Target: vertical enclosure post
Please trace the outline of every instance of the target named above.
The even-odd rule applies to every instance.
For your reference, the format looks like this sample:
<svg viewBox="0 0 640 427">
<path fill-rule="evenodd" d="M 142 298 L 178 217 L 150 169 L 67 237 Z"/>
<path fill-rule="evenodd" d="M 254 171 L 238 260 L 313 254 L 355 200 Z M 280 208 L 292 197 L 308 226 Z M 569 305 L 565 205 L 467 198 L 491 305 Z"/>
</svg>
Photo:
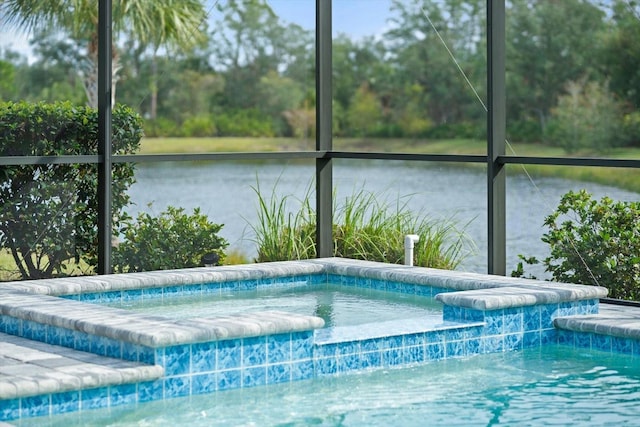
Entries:
<svg viewBox="0 0 640 427">
<path fill-rule="evenodd" d="M 505 201 L 506 181 L 504 165 L 498 158 L 505 155 L 506 120 L 505 61 L 506 44 L 505 39 L 505 0 L 487 0 L 487 73 L 488 95 L 488 130 L 487 134 L 488 156 L 487 162 L 488 190 L 488 274 L 506 275 L 506 206 Z"/>
<path fill-rule="evenodd" d="M 332 5 L 331 0 L 316 0 L 316 151 L 327 152 L 332 150 L 332 15 Z M 333 223 L 332 196 L 332 159 L 328 156 L 316 159 L 316 229 L 317 257 L 329 257 L 333 255 L 333 248 L 332 227 Z"/>
<path fill-rule="evenodd" d="M 99 0 L 98 23 L 98 152 L 100 159 L 98 166 L 98 274 L 108 274 L 112 272 L 111 259 L 112 211 L 111 185 L 112 181 L 111 136 L 111 121 L 112 55 L 112 0 Z"/>
</svg>

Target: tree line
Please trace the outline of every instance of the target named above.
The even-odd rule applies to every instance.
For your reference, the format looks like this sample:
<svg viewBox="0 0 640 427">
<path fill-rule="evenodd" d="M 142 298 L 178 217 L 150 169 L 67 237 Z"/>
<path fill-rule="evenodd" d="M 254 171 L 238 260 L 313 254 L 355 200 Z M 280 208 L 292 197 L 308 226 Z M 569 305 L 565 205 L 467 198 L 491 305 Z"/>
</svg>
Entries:
<svg viewBox="0 0 640 427">
<path fill-rule="evenodd" d="M 165 43 L 157 38 L 140 36 L 132 24 L 117 25 L 117 101 L 130 106 L 144 118 L 147 136 L 273 136 L 313 138 L 315 130 L 315 72 L 314 31 L 280 19 L 265 0 L 232 0 L 217 4 L 209 20 L 192 20 L 193 42 Z M 603 152 L 616 146 L 640 146 L 640 38 L 640 3 L 635 0 L 512 0 L 507 2 L 507 123 L 509 140 L 562 146 L 568 152 L 586 151 Z M 333 39 L 333 132 L 338 137 L 483 138 L 486 130 L 486 73 L 485 0 L 392 0 L 385 34 L 356 39 L 344 33 Z M 56 101 L 69 100 L 80 105 L 86 103 L 86 92 L 78 70 L 83 70 L 91 40 L 91 34 L 61 30 L 38 26 L 31 41 L 35 60 L 30 62 L 20 53 L 5 49 L 0 56 L 0 100 Z"/>
</svg>

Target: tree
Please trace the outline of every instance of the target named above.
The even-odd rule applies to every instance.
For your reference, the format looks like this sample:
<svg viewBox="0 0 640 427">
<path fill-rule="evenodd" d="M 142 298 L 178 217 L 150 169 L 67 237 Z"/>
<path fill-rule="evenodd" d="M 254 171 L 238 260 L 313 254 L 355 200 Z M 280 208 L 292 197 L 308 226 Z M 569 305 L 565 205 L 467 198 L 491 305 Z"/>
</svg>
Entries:
<svg viewBox="0 0 640 427">
<path fill-rule="evenodd" d="M 509 96 L 508 121 L 527 120 L 535 120 L 544 133 L 552 109 L 570 81 L 577 81 L 584 76 L 590 79 L 597 77 L 598 64 L 595 52 L 599 43 L 600 32 L 604 29 L 604 12 L 589 2 L 582 0 L 514 0 L 508 13 L 507 26 L 507 92 Z"/>
<path fill-rule="evenodd" d="M 571 153 L 581 150 L 604 152 L 617 145 L 623 143 L 619 133 L 621 126 L 621 110 L 620 106 L 606 86 L 594 81 L 588 82 L 583 79 L 576 82 L 569 82 L 566 87 L 566 94 L 560 96 L 556 107 L 551 110 L 552 114 L 548 134 L 551 142 L 564 148 L 567 153 Z"/>
<path fill-rule="evenodd" d="M 5 0 L 0 3 L 0 16 L 4 16 L 8 23 L 27 31 L 58 29 L 70 38 L 83 42 L 87 47 L 83 69 L 85 90 L 88 98 L 88 105 L 97 108 L 98 2 L 90 0 L 51 0 L 45 1 L 23 0 Z M 200 0 L 182 0 L 177 2 L 172 0 L 113 0 L 113 33 L 115 37 L 122 35 L 137 39 L 156 48 L 161 46 L 187 48 L 192 47 L 201 40 L 204 34 L 201 30 L 207 15 Z M 115 104 L 115 88 L 120 68 L 117 50 L 114 46 L 112 92 L 113 104 Z"/>
</svg>

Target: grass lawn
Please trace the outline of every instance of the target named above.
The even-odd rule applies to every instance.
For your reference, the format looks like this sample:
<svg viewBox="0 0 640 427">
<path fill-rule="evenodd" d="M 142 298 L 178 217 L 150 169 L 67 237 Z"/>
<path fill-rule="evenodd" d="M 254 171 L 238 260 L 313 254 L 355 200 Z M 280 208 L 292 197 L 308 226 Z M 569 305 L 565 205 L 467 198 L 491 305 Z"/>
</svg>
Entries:
<svg viewBox="0 0 640 427">
<path fill-rule="evenodd" d="M 314 139 L 300 140 L 289 138 L 249 138 L 226 137 L 222 138 L 143 138 L 140 154 L 149 154 L 225 152 L 253 152 L 296 151 L 315 150 L 315 143 Z M 337 138 L 333 141 L 334 150 L 339 151 L 387 152 L 404 153 L 447 154 L 486 154 L 486 142 L 482 140 L 456 139 L 442 140 L 383 139 Z M 591 167 L 526 165 L 526 171 L 533 176 L 549 176 L 581 181 L 596 182 L 602 184 L 611 185 L 640 193 L 640 169 L 630 169 Z M 569 157 L 562 149 L 538 144 L 514 143 L 507 147 L 507 155 L 555 157 Z M 607 153 L 606 157 L 620 159 L 640 159 L 640 148 L 620 148 Z M 524 173 L 520 165 L 509 165 L 508 173 Z M 584 152 L 574 154 L 573 157 L 598 157 L 595 153 Z"/>
</svg>

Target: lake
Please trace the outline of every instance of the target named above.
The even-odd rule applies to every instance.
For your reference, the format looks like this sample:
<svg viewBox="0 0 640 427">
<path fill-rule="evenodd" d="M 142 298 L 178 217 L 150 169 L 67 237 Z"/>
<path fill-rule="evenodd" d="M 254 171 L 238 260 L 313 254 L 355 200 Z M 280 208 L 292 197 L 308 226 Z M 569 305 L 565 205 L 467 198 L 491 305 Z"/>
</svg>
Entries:
<svg viewBox="0 0 640 427">
<path fill-rule="evenodd" d="M 315 165 L 307 161 L 284 162 L 264 162 L 170 162 L 136 165 L 136 183 L 129 190 L 133 204 L 128 211 L 132 214 L 142 210 L 157 215 L 168 206 L 184 207 L 189 213 L 197 206 L 212 222 L 224 225 L 220 233 L 229 243 L 229 249 L 239 249 L 251 258 L 257 254 L 252 227 L 257 222 L 258 198 L 254 190 L 259 185 L 262 196 L 274 194 L 291 196 L 290 210 L 296 210 L 299 206 L 294 202 L 314 190 Z M 474 242 L 478 249 L 461 264 L 459 270 L 487 273 L 487 197 L 485 168 L 465 167 L 420 162 L 359 160 L 334 160 L 333 178 L 337 204 L 342 205 L 345 198 L 361 190 L 376 194 L 378 200 L 385 200 L 393 206 L 398 202 L 405 203 L 413 212 L 426 214 L 431 218 L 453 218 Z M 586 189 L 598 199 L 605 195 L 615 200 L 638 200 L 639 194 L 609 186 L 554 178 L 533 178 L 533 183 L 526 175 L 507 173 L 507 274 L 517 266 L 518 254 L 543 258 L 548 255 L 548 246 L 541 241 L 544 217 L 555 210 L 562 195 L 571 190 Z M 542 268 L 527 270 L 543 278 Z M 507 171 L 515 172 L 515 167 Z"/>
</svg>

